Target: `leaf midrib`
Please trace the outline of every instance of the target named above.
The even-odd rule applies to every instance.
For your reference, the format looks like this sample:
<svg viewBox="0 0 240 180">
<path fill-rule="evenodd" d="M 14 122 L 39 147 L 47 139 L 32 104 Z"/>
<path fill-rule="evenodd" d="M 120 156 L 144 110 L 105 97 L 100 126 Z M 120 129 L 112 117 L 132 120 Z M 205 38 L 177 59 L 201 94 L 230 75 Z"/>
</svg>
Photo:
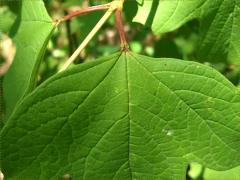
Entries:
<svg viewBox="0 0 240 180">
<path fill-rule="evenodd" d="M 130 144 L 131 137 L 130 139 L 131 135 L 131 120 L 130 113 L 131 115 L 130 110 L 130 95 L 129 80 L 129 67 L 128 69 L 129 64 L 128 64 L 129 62 L 127 56 L 126 52 L 125 54 L 124 52 L 125 65 L 126 83 L 128 99 L 128 113 L 127 111 L 129 120 L 128 124 L 129 123 L 128 127 L 129 125 L 128 140 L 128 163 L 129 169 L 130 179 L 132 180 L 132 172 L 131 167 L 130 152 L 130 145 L 131 143 Z"/>
<path fill-rule="evenodd" d="M 111 72 L 118 61 L 118 60 L 121 56 L 121 53 L 114 61 L 113 65 L 112 65 L 103 77 L 102 80 L 99 81 L 95 87 L 91 90 L 89 92 L 85 97 L 81 103 L 73 109 L 73 112 L 67 117 L 66 118 L 61 126 L 61 128 L 57 131 L 56 135 L 54 135 L 48 144 L 46 144 L 41 151 L 32 162 L 31 161 L 29 166 L 30 166 L 35 162 L 48 146 L 48 145 L 52 143 L 57 136 L 61 131 L 63 127 L 67 124 L 68 124 L 68 121 L 71 117 L 79 108 L 91 95 L 98 86 L 103 83 L 106 78 L 107 77 L 110 72 L 111 74 Z M 97 143 L 91 150 L 90 150 L 86 157 L 84 167 L 84 173 L 83 177 L 85 177 L 86 176 L 85 171 L 87 159 L 88 159 L 89 155 L 93 149 L 99 142 L 99 139 Z M 114 122 L 113 126 L 115 124 Z M 107 132 L 109 129 L 108 127 L 108 129 Z M 19 140 L 21 139 L 20 137 Z M 88 70 L 87 68 L 86 70 Z M 59 80 L 58 78 L 57 80 Z M 23 135 L 22 137 L 24 137 Z M 23 171 L 22 173 L 24 173 Z"/>
</svg>

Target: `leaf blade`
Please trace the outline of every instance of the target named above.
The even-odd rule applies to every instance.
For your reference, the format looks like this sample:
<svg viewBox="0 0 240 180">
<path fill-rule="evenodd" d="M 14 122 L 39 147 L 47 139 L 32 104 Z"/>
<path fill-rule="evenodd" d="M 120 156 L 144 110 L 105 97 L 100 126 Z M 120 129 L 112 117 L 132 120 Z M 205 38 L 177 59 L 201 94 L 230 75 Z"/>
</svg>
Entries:
<svg viewBox="0 0 240 180">
<path fill-rule="evenodd" d="M 240 10 L 239 8 L 240 2 L 232 0 L 230 1 L 221 0 L 211 1 L 184 1 L 180 0 L 174 1 L 163 1 L 152 0 L 150 1 L 146 1 L 138 6 L 138 11 L 136 15 L 133 20 L 134 22 L 138 22 L 144 25 L 151 27 L 155 34 L 168 32 L 172 31 L 178 28 L 187 22 L 194 19 L 198 19 L 201 23 L 200 30 L 200 36 L 198 55 L 198 60 L 207 60 L 211 62 L 225 62 L 235 64 L 239 64 L 239 53 L 240 49 L 239 42 L 239 38 L 235 38 L 239 33 L 239 19 Z"/>
<path fill-rule="evenodd" d="M 75 179 L 85 178 L 90 179 L 97 177 L 101 179 L 162 178 L 177 178 L 184 179 L 187 163 L 194 160 L 212 168 L 220 170 L 228 169 L 239 164 L 239 147 L 237 142 L 240 136 L 238 131 L 240 119 L 239 115 L 240 97 L 236 88 L 221 75 L 209 67 L 197 63 L 168 59 L 155 59 L 130 53 L 118 53 L 94 62 L 82 65 L 49 79 L 39 87 L 24 100 L 4 128 L 1 134 L 3 138 L 3 169 L 6 175 L 10 177 L 27 178 L 58 178 L 68 173 Z M 209 85 L 202 89 L 203 84 Z M 41 173 L 40 169 L 45 169 Z M 231 124 L 227 123 L 231 120 Z M 220 156 L 224 153 L 224 157 Z"/>
<path fill-rule="evenodd" d="M 42 1 L 22 1 L 19 6 L 21 9 L 20 14 L 15 22 L 20 22 L 19 27 L 14 37 L 14 41 L 17 47 L 17 51 L 13 63 L 8 72 L 5 76 L 3 84 L 4 90 L 4 98 L 6 105 L 6 115 L 8 118 L 18 101 L 22 99 L 25 95 L 32 91 L 35 87 L 38 69 L 39 66 L 42 59 L 49 39 L 54 29 L 52 21 L 48 15 Z M 16 29 L 16 26 L 12 27 Z"/>
</svg>

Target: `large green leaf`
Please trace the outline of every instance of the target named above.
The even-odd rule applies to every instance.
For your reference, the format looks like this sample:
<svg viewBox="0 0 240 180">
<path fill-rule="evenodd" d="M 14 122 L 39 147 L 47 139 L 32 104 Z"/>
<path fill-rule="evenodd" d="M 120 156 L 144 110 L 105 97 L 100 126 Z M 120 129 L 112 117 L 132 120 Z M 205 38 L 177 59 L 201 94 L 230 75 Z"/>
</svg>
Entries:
<svg viewBox="0 0 240 180">
<path fill-rule="evenodd" d="M 233 63 L 240 64 L 240 41 L 239 37 L 240 31 L 240 0 L 168 0 L 143 0 L 142 4 L 139 4 L 137 13 L 134 19 L 134 21 L 151 26 L 151 27 L 155 33 L 161 33 L 168 32 L 174 30 L 191 19 L 198 18 L 201 23 L 201 39 L 199 43 L 199 59 L 203 60 L 216 61 L 220 61 L 224 60 Z"/>
<path fill-rule="evenodd" d="M 239 180 L 240 178 L 240 166 L 239 166 L 237 167 L 236 167 L 227 171 L 217 171 L 209 169 L 206 169 L 204 172 L 204 176 L 203 174 L 204 180 L 225 180 L 229 179 L 234 180 Z"/>
<path fill-rule="evenodd" d="M 4 97 L 6 105 L 6 113 L 8 117 L 12 112 L 17 102 L 23 97 L 34 89 L 36 82 L 38 68 L 42 58 L 52 31 L 53 31 L 54 27 L 52 21 L 48 15 L 44 6 L 43 2 L 40 0 L 24 0 L 19 2 L 15 1 L 16 4 L 19 3 L 20 12 L 14 26 L 12 27 L 12 31 L 16 31 L 14 37 L 14 41 L 16 44 L 17 51 L 12 65 L 9 70 L 4 79 Z"/>
<path fill-rule="evenodd" d="M 240 136 L 240 93 L 233 85 L 214 69 L 194 62 L 172 59 L 155 59 L 127 52 L 112 55 L 93 62 L 80 65 L 58 75 L 54 76 L 40 86 L 23 101 L 8 121 L 1 134 L 2 140 L 2 169 L 6 177 L 17 179 L 55 179 L 68 173 L 75 179 L 172 179 L 184 179 L 188 162 L 196 161 L 207 167 L 218 170 L 225 170 L 240 165 L 240 148 L 239 144 Z"/>
<path fill-rule="evenodd" d="M 1 18 L 0 25 L 0 41 L 1 39 L 2 33 L 8 33 L 13 23 L 15 18 L 16 18 L 14 13 L 11 12 L 8 7 L 0 7 L 0 20 Z"/>
<path fill-rule="evenodd" d="M 191 179 L 196 180 L 239 180 L 240 178 L 240 166 L 236 167 L 235 168 L 224 171 L 217 171 L 210 169 L 202 167 L 200 164 L 196 163 L 192 163 L 191 162 L 190 169 L 188 172 L 189 175 Z"/>
</svg>

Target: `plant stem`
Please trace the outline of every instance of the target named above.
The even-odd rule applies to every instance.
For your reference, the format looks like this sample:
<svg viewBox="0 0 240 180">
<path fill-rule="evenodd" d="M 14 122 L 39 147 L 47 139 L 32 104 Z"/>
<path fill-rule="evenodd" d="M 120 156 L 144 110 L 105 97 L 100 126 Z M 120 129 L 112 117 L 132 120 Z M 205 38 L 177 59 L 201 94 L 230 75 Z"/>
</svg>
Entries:
<svg viewBox="0 0 240 180">
<path fill-rule="evenodd" d="M 59 20 L 57 20 L 57 22 L 61 22 L 64 21 L 69 20 L 74 17 L 77 16 L 82 15 L 87 13 L 96 11 L 105 10 L 109 9 L 110 5 L 109 2 L 108 4 L 100 5 L 96 6 L 88 7 L 87 8 L 72 12 L 69 14 L 64 16 Z"/>
<path fill-rule="evenodd" d="M 68 67 L 77 57 L 90 41 L 103 25 L 108 19 L 111 15 L 116 9 L 122 9 L 122 7 L 124 0 L 115 0 L 110 3 L 110 6 L 106 13 L 105 13 L 95 26 L 87 36 L 77 49 L 67 61 L 60 70 L 60 72 L 63 71 L 68 68 Z M 58 24 L 59 22 L 55 23 Z"/>
<path fill-rule="evenodd" d="M 122 51 L 128 51 L 129 49 L 125 34 L 123 23 L 122 14 L 122 9 L 118 8 L 117 8 L 115 12 L 115 16 L 116 24 L 120 39 L 121 47 L 122 47 Z"/>
<path fill-rule="evenodd" d="M 67 61 L 60 70 L 60 72 L 65 70 L 77 57 L 80 53 L 85 47 L 98 31 L 107 20 L 116 8 L 118 7 L 116 1 L 119 1 L 117 0 L 116 0 L 112 2 L 110 7 L 100 20 L 98 22 L 95 26 L 87 36 L 77 49 Z"/>
</svg>

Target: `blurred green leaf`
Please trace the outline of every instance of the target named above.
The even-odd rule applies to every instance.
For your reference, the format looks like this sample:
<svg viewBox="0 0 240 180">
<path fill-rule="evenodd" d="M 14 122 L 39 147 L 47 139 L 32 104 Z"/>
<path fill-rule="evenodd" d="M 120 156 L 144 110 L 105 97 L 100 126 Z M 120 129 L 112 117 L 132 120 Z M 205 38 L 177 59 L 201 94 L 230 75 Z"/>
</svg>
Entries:
<svg viewBox="0 0 240 180">
<path fill-rule="evenodd" d="M 62 3 L 62 7 L 65 8 L 69 8 L 73 6 L 81 6 L 81 5 L 83 1 L 84 0 L 66 0 L 66 1 Z"/>
<path fill-rule="evenodd" d="M 13 13 L 17 14 L 20 13 L 21 9 L 21 5 L 23 0 L 18 1 L 16 0 L 0 0 L 0 7 L 3 6 L 7 6 L 12 12 Z"/>
<path fill-rule="evenodd" d="M 98 47 L 97 48 L 97 52 L 101 54 L 103 54 L 103 56 L 106 56 L 111 54 L 119 50 L 120 48 L 120 47 L 116 45 L 112 46 L 114 45 L 102 45 Z"/>
<path fill-rule="evenodd" d="M 240 180 L 240 166 L 237 167 L 226 171 L 217 171 L 209 169 L 205 169 L 203 177 L 204 177 L 204 180 Z"/>
<path fill-rule="evenodd" d="M 144 0 L 143 4 L 138 4 L 138 11 L 135 17 L 134 16 L 134 21 L 144 24 L 151 27 L 155 33 L 162 33 L 172 31 L 178 28 L 185 23 L 197 17 L 201 22 L 201 38 L 199 42 L 198 55 L 199 60 L 209 61 L 234 63 L 235 64 L 240 64 L 240 40 L 239 36 L 240 32 L 240 0 L 216 0 L 212 1 L 198 0 L 194 1 L 184 0 L 164 1 L 166 0 Z"/>
<path fill-rule="evenodd" d="M 104 12 L 94 12 L 89 14 L 80 16 L 71 20 L 71 32 L 73 33 L 77 33 L 78 35 L 79 41 L 82 41 L 92 29 L 96 24 L 102 16 Z"/>
<path fill-rule="evenodd" d="M 151 46 L 146 46 L 145 49 L 145 53 L 149 56 L 153 56 L 154 55 L 155 49 Z"/>
<path fill-rule="evenodd" d="M 6 105 L 6 116 L 8 117 L 11 113 L 15 107 L 15 106 L 21 99 L 35 88 L 37 75 L 39 66 L 46 48 L 48 41 L 54 28 L 53 22 L 47 13 L 43 3 L 41 0 L 23 0 L 21 6 L 21 12 L 16 20 L 19 25 L 14 38 L 16 45 L 17 51 L 13 63 L 4 78 L 3 86 L 4 90 L 4 98 Z M 14 25 L 12 28 L 16 28 Z"/>
<path fill-rule="evenodd" d="M 231 69 L 223 74 L 225 74 L 225 75 L 233 84 L 238 85 L 240 82 L 240 65 L 236 66 L 233 65 L 232 68 L 230 67 Z"/>
<path fill-rule="evenodd" d="M 9 33 L 9 31 L 15 20 L 16 16 L 13 12 L 11 12 L 7 6 L 3 6 L 5 7 L 0 7 L 0 33 Z"/>
<path fill-rule="evenodd" d="M 134 42 L 130 42 L 129 47 L 130 45 L 131 50 L 136 53 L 140 53 L 141 52 L 143 48 L 140 42 L 136 41 L 132 41 Z"/>
</svg>

